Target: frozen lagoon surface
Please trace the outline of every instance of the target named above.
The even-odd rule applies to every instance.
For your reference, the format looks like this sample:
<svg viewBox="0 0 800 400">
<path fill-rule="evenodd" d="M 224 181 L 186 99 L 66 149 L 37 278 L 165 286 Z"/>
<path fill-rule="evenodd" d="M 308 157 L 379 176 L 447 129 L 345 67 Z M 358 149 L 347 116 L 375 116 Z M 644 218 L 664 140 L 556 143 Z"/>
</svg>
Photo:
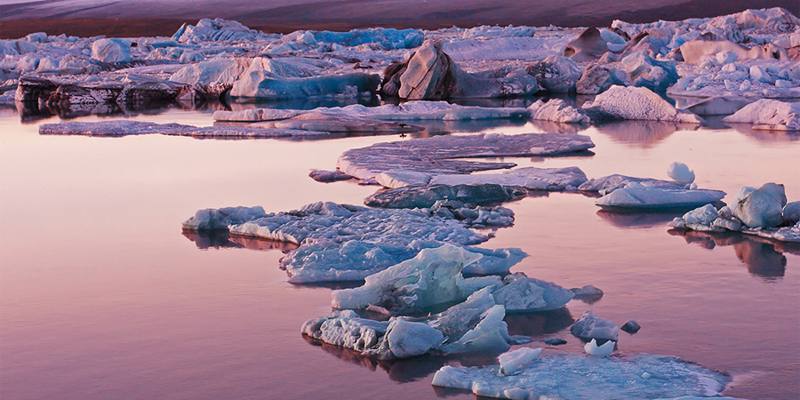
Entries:
<svg viewBox="0 0 800 400">
<path fill-rule="evenodd" d="M 358 205 L 377 188 L 348 182 L 321 184 L 307 177 L 310 168 L 329 169 L 344 150 L 401 139 L 398 135 L 314 141 L 250 140 L 204 140 L 156 135 L 109 138 L 43 136 L 37 133 L 39 124 L 57 122 L 57 117 L 20 123 L 20 115 L 4 108 L 0 112 L 0 261 L 0 397 L 12 399 L 90 399 L 125 398 L 196 399 L 241 398 L 474 399 L 471 393 L 432 387 L 433 373 L 444 364 L 472 366 L 494 364 L 493 356 L 472 355 L 453 359 L 419 358 L 389 363 L 360 358 L 342 349 L 309 344 L 298 331 L 304 321 L 330 312 L 330 286 L 293 286 L 277 265 L 285 245 L 251 239 L 181 236 L 179 224 L 199 208 L 262 204 L 268 212 L 294 209 L 321 200 Z M 733 375 L 726 396 L 756 399 L 789 399 L 800 393 L 800 272 L 800 249 L 747 237 L 667 232 L 666 223 L 682 213 L 618 214 L 598 210 L 594 198 L 572 193 L 548 193 L 505 204 L 515 211 L 515 224 L 481 246 L 489 248 L 519 247 L 531 255 L 512 269 L 569 288 L 592 284 L 604 290 L 604 297 L 591 305 L 574 299 L 565 310 L 506 316 L 510 334 L 533 336 L 531 347 L 545 347 L 545 354 L 583 354 L 583 344 L 569 334 L 569 325 L 587 309 L 618 324 L 634 318 L 643 328 L 634 336 L 621 332 L 618 354 L 634 356 L 640 353 L 672 355 Z M 795 167 L 800 149 L 800 135 L 725 128 L 683 127 L 668 123 L 621 122 L 592 127 L 565 127 L 542 123 L 484 122 L 456 126 L 455 133 L 480 132 L 527 133 L 571 129 L 592 138 L 595 155 L 551 158 L 507 158 L 500 160 L 542 168 L 580 167 L 591 178 L 615 173 L 664 179 L 671 162 L 683 161 L 695 171 L 699 187 L 724 190 L 729 202 L 741 186 L 773 181 L 785 184 L 788 199 L 800 200 L 800 180 Z M 203 126 L 211 123 L 210 111 L 174 111 L 131 117 L 135 120 Z M 569 344 L 556 347 L 543 345 L 541 339 L 563 337 Z M 96 121 L 102 118 L 84 116 L 76 121 Z"/>
</svg>

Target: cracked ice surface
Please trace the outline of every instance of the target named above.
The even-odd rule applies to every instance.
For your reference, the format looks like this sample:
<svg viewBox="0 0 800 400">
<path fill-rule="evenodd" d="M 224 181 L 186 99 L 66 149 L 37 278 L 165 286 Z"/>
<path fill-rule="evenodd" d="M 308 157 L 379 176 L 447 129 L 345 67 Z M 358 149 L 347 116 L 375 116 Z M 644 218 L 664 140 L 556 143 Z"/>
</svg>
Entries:
<svg viewBox="0 0 800 400">
<path fill-rule="evenodd" d="M 570 399 L 591 399 L 595 400 L 676 398 L 683 396 L 709 397 L 718 395 L 730 381 L 729 376 L 674 357 L 644 354 L 622 357 L 591 357 L 569 354 L 546 354 L 531 362 L 516 375 L 506 376 L 500 373 L 498 365 L 482 367 L 464 367 L 444 366 L 434 375 L 433 386 L 468 390 L 479 396 L 514 399 L 540 399 L 547 398 Z"/>
<path fill-rule="evenodd" d="M 369 275 L 411 258 L 424 248 L 438 247 L 445 243 L 450 243 L 463 246 L 481 243 L 489 238 L 468 228 L 473 225 L 483 227 L 492 222 L 507 224 L 514 219 L 506 217 L 506 211 L 488 209 L 471 214 L 437 213 L 432 209 L 376 209 L 318 201 L 295 211 L 273 213 L 226 227 L 231 234 L 281 241 L 301 245 L 281 259 L 280 266 L 288 272 L 290 282 L 299 283 L 360 280 Z M 519 260 L 520 254 L 518 249 L 505 249 L 491 250 L 471 247 L 467 250 L 483 255 L 478 262 L 467 267 L 466 272 L 474 274 L 493 274 L 504 273 Z M 184 223 L 184 229 L 198 229 L 196 216 Z M 454 219 L 459 215 L 468 219 L 461 221 Z"/>
<path fill-rule="evenodd" d="M 459 136 L 439 136 L 430 138 L 381 143 L 362 148 L 348 150 L 340 157 L 337 163 L 338 169 L 361 180 L 371 180 L 381 173 L 393 171 L 406 171 L 439 174 L 467 174 L 472 172 L 513 167 L 515 164 L 511 163 L 458 160 L 457 158 L 497 157 L 508 156 L 547 156 L 578 153 L 595 147 L 589 136 L 560 134 L 527 134 L 513 135 L 491 134 Z"/>
</svg>

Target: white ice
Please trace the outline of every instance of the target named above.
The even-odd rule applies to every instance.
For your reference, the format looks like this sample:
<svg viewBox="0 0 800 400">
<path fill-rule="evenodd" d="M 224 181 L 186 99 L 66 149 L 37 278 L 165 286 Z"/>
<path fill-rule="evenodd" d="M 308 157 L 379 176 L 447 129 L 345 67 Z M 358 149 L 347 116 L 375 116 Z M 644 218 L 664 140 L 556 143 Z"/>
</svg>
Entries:
<svg viewBox="0 0 800 400">
<path fill-rule="evenodd" d="M 728 123 L 741 123 L 753 125 L 753 129 L 764 130 L 789 131 L 800 131 L 800 102 L 788 102 L 776 100 L 765 99 L 761 99 L 745 106 L 732 115 L 725 117 L 723 120 Z"/>
<path fill-rule="evenodd" d="M 615 85 L 597 96 L 592 102 L 588 102 L 583 105 L 584 112 L 598 114 L 603 118 L 630 120 L 645 120 L 677 122 L 698 124 L 703 121 L 696 115 L 678 110 L 657 94 L 646 88 L 640 87 L 625 87 Z"/>
</svg>

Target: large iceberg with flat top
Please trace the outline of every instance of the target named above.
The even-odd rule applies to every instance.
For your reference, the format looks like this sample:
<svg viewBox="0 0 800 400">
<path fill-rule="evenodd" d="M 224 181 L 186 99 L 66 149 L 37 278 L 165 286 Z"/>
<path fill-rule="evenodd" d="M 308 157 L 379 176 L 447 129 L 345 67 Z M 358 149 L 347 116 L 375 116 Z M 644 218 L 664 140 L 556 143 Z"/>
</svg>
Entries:
<svg viewBox="0 0 800 400">
<path fill-rule="evenodd" d="M 720 201 L 724 198 L 725 192 L 716 190 L 702 189 L 681 189 L 650 187 L 635 183 L 631 183 L 610 193 L 597 200 L 595 204 L 603 208 L 616 209 L 641 209 L 646 210 L 676 208 L 689 208 Z"/>
<path fill-rule="evenodd" d="M 512 375 L 503 374 L 499 365 L 471 367 L 444 366 L 434 374 L 433 386 L 467 390 L 478 396 L 519 400 L 532 399 L 581 399 L 604 400 L 631 399 L 675 399 L 683 396 L 714 397 L 720 394 L 731 380 L 727 375 L 683 360 L 676 357 L 644 354 L 621 357 L 591 357 L 573 354 L 545 354 L 527 363 L 527 367 Z"/>
</svg>

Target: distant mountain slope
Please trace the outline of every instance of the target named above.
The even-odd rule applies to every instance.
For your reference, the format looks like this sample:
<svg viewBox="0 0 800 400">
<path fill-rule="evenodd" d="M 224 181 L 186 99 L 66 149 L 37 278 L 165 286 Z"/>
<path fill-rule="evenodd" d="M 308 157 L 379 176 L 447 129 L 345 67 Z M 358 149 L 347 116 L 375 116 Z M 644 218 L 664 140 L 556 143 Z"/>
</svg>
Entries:
<svg viewBox="0 0 800 400">
<path fill-rule="evenodd" d="M 485 24 L 547 25 L 552 24 L 564 26 L 608 25 L 614 18 L 636 22 L 721 15 L 746 9 L 782 6 L 796 14 L 800 13 L 800 1 L 796 0 L 561 0 L 274 0 L 193 0 L 0 0 L 0 37 L 16 37 L 29 32 L 45 30 L 51 33 L 134 35 L 170 34 L 183 21 L 194 21 L 203 17 L 220 17 L 239 20 L 251 26 L 265 30 L 285 32 L 303 28 L 320 29 L 345 29 L 368 26 L 383 26 L 436 28 L 454 25 L 469 26 Z"/>
</svg>

